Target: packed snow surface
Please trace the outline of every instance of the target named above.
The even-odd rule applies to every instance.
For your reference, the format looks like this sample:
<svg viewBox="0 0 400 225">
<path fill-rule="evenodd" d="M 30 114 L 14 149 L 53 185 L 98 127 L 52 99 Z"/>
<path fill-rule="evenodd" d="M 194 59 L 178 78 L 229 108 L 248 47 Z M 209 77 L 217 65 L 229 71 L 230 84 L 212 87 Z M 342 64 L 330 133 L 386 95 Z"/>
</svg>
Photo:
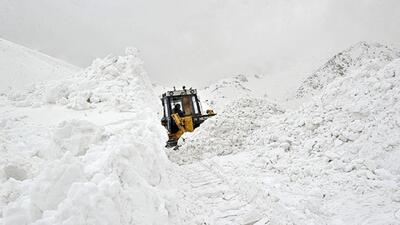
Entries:
<svg viewBox="0 0 400 225">
<path fill-rule="evenodd" d="M 137 50 L 129 48 L 124 56 L 111 56 L 97 60 L 88 68 L 73 76 L 32 85 L 23 91 L 14 91 L 0 96 L 0 224 L 10 225 L 31 224 L 37 225 L 60 224 L 128 224 L 277 225 L 296 224 L 301 225 L 400 224 L 400 87 L 400 58 L 397 50 L 377 44 L 360 43 L 336 56 L 300 85 L 299 97 L 309 97 L 308 102 L 295 109 L 287 109 L 282 103 L 268 100 L 263 90 L 254 90 L 251 82 L 261 82 L 263 78 L 242 75 L 223 80 L 200 91 L 201 100 L 216 110 L 218 115 L 207 120 L 195 132 L 184 135 L 178 150 L 163 148 L 167 136 L 159 120 L 160 103 L 147 76 Z"/>
<path fill-rule="evenodd" d="M 34 82 L 42 81 L 52 79 L 57 79 L 74 74 L 81 69 L 77 67 L 39 52 L 8 41 L 0 38 L 0 92 L 10 88 L 18 88 L 19 89 Z"/>
</svg>

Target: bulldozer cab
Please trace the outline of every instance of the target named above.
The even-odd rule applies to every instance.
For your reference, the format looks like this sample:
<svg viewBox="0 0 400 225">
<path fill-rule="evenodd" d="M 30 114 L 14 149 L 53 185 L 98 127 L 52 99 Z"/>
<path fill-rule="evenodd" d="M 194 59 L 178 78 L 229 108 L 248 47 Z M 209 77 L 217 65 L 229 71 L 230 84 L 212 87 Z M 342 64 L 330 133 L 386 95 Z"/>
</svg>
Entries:
<svg viewBox="0 0 400 225">
<path fill-rule="evenodd" d="M 163 117 L 161 120 L 162 125 L 167 129 L 169 137 L 169 141 L 167 143 L 167 147 L 171 147 L 176 145 L 178 140 L 183 133 L 188 132 L 192 132 L 196 128 L 209 117 L 215 115 L 210 109 L 207 114 L 203 114 L 200 101 L 197 95 L 197 90 L 191 88 L 187 90 L 184 86 L 182 90 L 177 90 L 169 91 L 163 94 L 161 98 L 162 103 L 163 107 Z M 179 104 L 181 107 L 182 114 L 178 115 L 179 113 L 174 111 L 175 106 Z"/>
</svg>

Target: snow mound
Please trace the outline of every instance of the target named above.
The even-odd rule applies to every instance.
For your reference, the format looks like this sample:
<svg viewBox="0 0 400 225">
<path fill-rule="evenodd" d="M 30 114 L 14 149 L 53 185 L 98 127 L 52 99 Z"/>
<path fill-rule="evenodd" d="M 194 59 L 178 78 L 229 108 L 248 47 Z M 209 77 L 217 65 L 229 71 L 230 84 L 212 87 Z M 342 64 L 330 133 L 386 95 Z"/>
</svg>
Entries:
<svg viewBox="0 0 400 225">
<path fill-rule="evenodd" d="M 134 105 L 142 105 L 145 103 L 155 106 L 156 104 L 152 88 L 143 65 L 143 61 L 138 56 L 138 51 L 134 48 L 127 48 L 125 56 L 109 56 L 103 59 L 97 59 L 88 68 L 72 77 L 60 80 L 33 85 L 22 92 L 14 92 L 9 94 L 8 98 L 13 101 L 16 106 L 39 106 L 45 104 L 56 104 L 65 105 L 71 109 L 82 110 L 99 107 L 103 109 L 116 109 L 120 111 L 130 111 L 136 109 L 140 109 Z"/>
<path fill-rule="evenodd" d="M 251 98 L 242 98 L 233 101 L 225 107 L 223 111 L 203 123 L 200 128 L 196 129 L 194 133 L 186 135 L 185 143 L 178 151 L 170 150 L 169 155 L 170 159 L 180 164 L 189 163 L 194 161 L 212 157 L 216 155 L 225 155 L 241 151 L 251 144 L 247 140 L 253 133 L 264 125 L 266 119 L 274 115 L 281 114 L 285 112 L 275 104 L 263 99 Z"/>
<path fill-rule="evenodd" d="M 0 122 L 0 134 L 0 139 L 6 142 L 0 142 L 0 154 L 9 157 L 0 159 L 5 168 L 0 168 L 0 178 L 2 182 L 0 188 L 1 224 L 23 225 L 27 224 L 40 225 L 58 225 L 111 224 L 121 225 L 136 224 L 179 224 L 177 212 L 175 191 L 171 188 L 169 171 L 173 169 L 164 152 L 166 137 L 163 127 L 159 125 L 159 118 L 152 102 L 159 102 L 147 84 L 148 79 L 135 49 L 128 49 L 125 57 L 107 57 L 102 60 L 97 60 L 85 71 L 71 78 L 34 85 L 32 90 L 15 94 L 14 103 L 31 106 L 38 104 L 64 104 L 74 109 L 107 108 L 116 108 L 120 110 L 131 110 L 130 119 L 118 125 L 118 129 L 107 130 L 102 125 L 96 125 L 84 120 L 63 121 L 54 127 L 44 129 L 42 134 L 36 134 L 34 129 L 26 128 L 30 135 L 21 136 L 24 125 L 18 125 L 18 130 L 14 125 L 22 122 L 9 119 Z M 19 146 L 12 142 L 26 140 Z M 29 140 L 31 136 L 34 141 L 29 149 Z M 38 143 L 40 135 L 43 136 L 43 143 Z M 18 164 L 18 157 L 26 160 Z M 6 138 L 12 137 L 13 141 Z"/>
<path fill-rule="evenodd" d="M 77 67 L 39 52 L 5 40 L 0 38 L 0 90 L 3 90 L 13 88 L 23 88 L 24 86 L 35 82 L 47 80 L 58 79 L 74 74 L 81 69 Z"/>
<path fill-rule="evenodd" d="M 396 49 L 377 43 L 372 43 L 360 42 L 336 55 L 323 66 L 310 76 L 305 79 L 302 84 L 297 90 L 296 97 L 300 98 L 313 95 L 320 91 L 336 78 L 346 76 L 357 70 L 365 68 L 371 70 L 368 72 L 373 73 L 380 69 L 383 66 L 395 59 L 400 57 L 400 50 Z"/>
</svg>

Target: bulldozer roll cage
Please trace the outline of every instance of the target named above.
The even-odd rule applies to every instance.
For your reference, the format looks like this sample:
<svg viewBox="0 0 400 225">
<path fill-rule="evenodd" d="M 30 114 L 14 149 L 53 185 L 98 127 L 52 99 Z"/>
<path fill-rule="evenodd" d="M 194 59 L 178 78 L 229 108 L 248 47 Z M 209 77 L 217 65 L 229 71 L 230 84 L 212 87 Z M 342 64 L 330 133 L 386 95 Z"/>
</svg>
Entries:
<svg viewBox="0 0 400 225">
<path fill-rule="evenodd" d="M 215 115 L 212 110 L 207 110 L 208 114 L 203 114 L 200 101 L 197 95 L 197 90 L 191 88 L 187 90 L 184 86 L 182 90 L 177 90 L 169 91 L 163 94 L 161 98 L 163 109 L 163 117 L 161 120 L 162 125 L 167 129 L 169 137 L 169 141 L 167 142 L 167 146 L 175 146 L 178 140 L 183 133 L 187 132 L 191 132 L 207 119 L 210 117 Z M 177 104 L 181 109 L 181 115 L 173 111 Z"/>
</svg>

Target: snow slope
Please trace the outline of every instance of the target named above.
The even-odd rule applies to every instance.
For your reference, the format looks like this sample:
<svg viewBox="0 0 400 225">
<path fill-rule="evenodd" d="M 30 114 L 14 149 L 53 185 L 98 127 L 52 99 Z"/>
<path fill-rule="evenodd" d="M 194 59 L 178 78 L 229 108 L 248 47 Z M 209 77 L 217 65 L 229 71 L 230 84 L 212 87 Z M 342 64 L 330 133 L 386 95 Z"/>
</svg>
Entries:
<svg viewBox="0 0 400 225">
<path fill-rule="evenodd" d="M 166 140 L 165 132 L 159 124 L 159 118 L 154 109 L 157 99 L 151 89 L 148 88 L 149 81 L 143 69 L 142 63 L 133 48 L 129 48 L 125 56 L 99 59 L 83 72 L 74 76 L 31 86 L 30 90 L 12 94 L 13 98 L 1 97 L 0 112 L 0 163 L 1 167 L 0 174 L 0 200 L 1 210 L 0 223 L 7 225 L 33 224 L 37 225 L 74 224 L 180 224 L 177 217 L 174 191 L 171 187 L 169 171 L 173 168 L 163 151 L 163 146 Z M 126 109 L 126 101 L 129 101 L 129 112 L 121 112 L 120 109 Z"/>
<path fill-rule="evenodd" d="M 260 80 L 262 77 L 257 75 L 251 76 L 242 75 L 238 75 L 228 78 L 222 79 L 204 88 L 199 91 L 199 95 L 202 101 L 205 106 L 213 109 L 218 112 L 222 110 L 225 106 L 225 105 L 234 100 L 243 97 L 258 96 L 259 94 L 255 88 L 251 84 Z"/>
<path fill-rule="evenodd" d="M 377 43 L 372 43 L 360 42 L 337 54 L 324 65 L 311 75 L 305 79 L 297 90 L 296 97 L 299 98 L 310 96 L 317 93 L 338 77 L 348 76 L 353 71 L 368 67 L 370 73 L 374 73 L 382 67 L 390 62 L 394 59 L 400 57 L 400 50 Z"/>
<path fill-rule="evenodd" d="M 264 99 L 258 98 L 251 98 L 239 98 L 230 102 L 217 116 L 213 117 L 202 124 L 200 129 L 196 130 L 193 134 L 189 133 L 182 137 L 188 139 L 179 151 L 168 149 L 169 156 L 172 160 L 181 164 L 185 164 L 204 159 L 217 155 L 227 155 L 241 151 L 251 144 L 247 141 L 254 133 L 265 125 L 267 119 L 274 115 L 282 114 L 285 111 L 275 104 Z"/>
<path fill-rule="evenodd" d="M 210 224 L 400 224 L 400 168 L 398 162 L 400 158 L 400 103 L 398 97 L 400 93 L 400 59 L 393 59 L 389 62 L 382 63 L 381 58 L 371 55 L 367 65 L 354 68 L 343 77 L 338 74 L 336 78 L 321 88 L 321 93 L 300 109 L 283 113 L 263 113 L 262 106 L 267 107 L 269 103 L 262 103 L 251 106 L 247 109 L 241 104 L 238 108 L 227 110 L 222 114 L 207 121 L 202 127 L 186 140 L 180 151 L 169 153 L 170 159 L 179 163 L 190 163 L 182 167 L 188 167 L 191 171 L 184 176 L 196 194 L 188 195 L 184 202 L 199 202 L 186 211 L 187 218 L 208 220 Z M 233 155 L 221 156 L 231 152 L 237 153 Z M 235 122 L 238 127 L 231 127 Z"/>
<path fill-rule="evenodd" d="M 32 83 L 52 79 L 56 79 L 71 75 L 80 70 L 81 69 L 77 67 L 39 52 L 11 42 L 0 38 L 0 91 L 9 88 L 21 88 Z"/>
</svg>

